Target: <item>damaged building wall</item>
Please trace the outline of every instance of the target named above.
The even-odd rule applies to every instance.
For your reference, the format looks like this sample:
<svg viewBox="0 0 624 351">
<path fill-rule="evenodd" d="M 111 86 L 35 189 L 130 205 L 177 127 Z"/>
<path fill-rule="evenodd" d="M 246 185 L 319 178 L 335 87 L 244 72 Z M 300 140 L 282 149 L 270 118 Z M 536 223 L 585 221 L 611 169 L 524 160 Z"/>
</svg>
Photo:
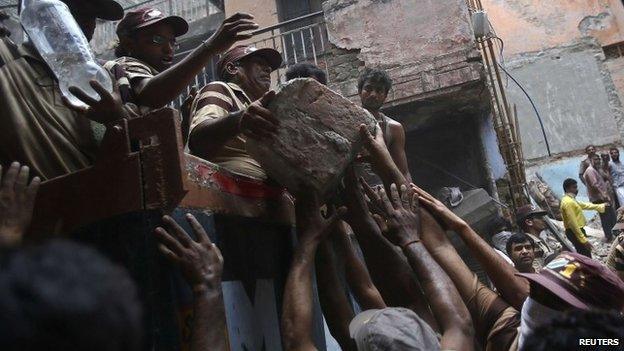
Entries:
<svg viewBox="0 0 624 351">
<path fill-rule="evenodd" d="M 429 92 L 481 81 L 482 66 L 477 61 L 480 57 L 474 41 L 469 19 L 467 6 L 464 0 L 427 1 L 415 6 L 413 1 L 403 0 L 376 1 L 372 0 L 351 1 L 343 0 L 326 0 L 323 5 L 329 38 L 334 47 L 328 66 L 331 85 L 349 98 L 357 95 L 356 81 L 360 66 L 378 67 L 386 69 L 394 80 L 395 87 L 388 97 L 388 103 L 392 105 L 411 100 Z M 390 13 L 392 20 L 388 20 Z"/>
<path fill-rule="evenodd" d="M 498 36 L 505 41 L 505 50 L 508 56 L 550 48 L 569 44 L 584 36 L 592 36 L 598 39 L 602 46 L 612 45 L 624 40 L 623 26 L 624 16 L 621 0 L 585 0 L 581 1 L 555 0 L 544 1 L 540 0 L 482 0 L 483 6 L 486 10 Z"/>
<path fill-rule="evenodd" d="M 561 154 L 583 149 L 589 144 L 603 145 L 621 141 L 617 122 L 622 120 L 621 104 L 604 63 L 601 47 L 590 41 L 578 44 L 521 55 L 512 61 L 506 62 L 507 69 L 523 86 L 535 102 L 542 118 L 552 153 Z M 548 156 L 544 140 L 537 117 L 529 101 L 518 86 L 509 81 L 508 90 L 509 101 L 517 106 L 524 153 L 527 160 L 538 159 Z"/>
<path fill-rule="evenodd" d="M 419 2 L 417 7 L 412 0 L 360 1 L 328 0 L 323 3 L 329 39 L 332 45 L 328 60 L 329 86 L 358 103 L 357 79 L 364 66 L 385 69 L 393 80 L 393 87 L 384 106 L 384 112 L 402 123 L 406 131 L 406 152 L 413 179 L 433 192 L 443 186 L 458 186 L 464 190 L 472 189 L 458 178 L 492 192 L 492 174 L 486 159 L 501 159 L 497 148 L 486 148 L 481 123 L 489 108 L 480 54 L 475 43 L 467 6 L 465 0 L 448 0 Z M 485 155 L 492 150 L 496 155 Z"/>
<path fill-rule="evenodd" d="M 535 102 L 542 119 L 554 157 L 548 157 L 541 130 L 536 116 L 527 98 L 512 81 L 508 81 L 508 92 L 511 102 L 517 104 L 524 153 L 529 162 L 526 173 L 529 179 L 538 174 L 558 194 L 562 183 L 565 178 L 578 178 L 578 164 L 588 144 L 604 145 L 621 143 L 624 130 L 622 119 L 622 103 L 624 96 L 624 59 L 621 51 L 624 40 L 624 7 L 621 0 L 589 0 L 579 1 L 557 0 L 548 1 L 532 0 L 481 0 L 497 35 L 504 41 L 504 65 L 524 87 Z"/>
</svg>

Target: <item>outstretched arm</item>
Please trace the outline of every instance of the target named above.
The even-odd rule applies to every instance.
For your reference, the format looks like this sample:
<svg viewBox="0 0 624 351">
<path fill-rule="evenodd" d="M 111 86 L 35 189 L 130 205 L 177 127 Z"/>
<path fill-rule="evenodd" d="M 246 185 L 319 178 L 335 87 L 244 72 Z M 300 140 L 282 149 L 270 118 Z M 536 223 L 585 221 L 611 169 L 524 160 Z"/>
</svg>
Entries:
<svg viewBox="0 0 624 351">
<path fill-rule="evenodd" d="M 222 116 L 210 116 L 195 126 L 191 131 L 188 142 L 190 150 L 195 154 L 206 159 L 211 159 L 229 140 L 242 133 L 252 138 L 261 139 L 273 134 L 277 131 L 278 121 L 267 108 L 268 105 L 275 95 L 275 91 L 269 91 L 256 101 L 251 104 L 244 110 L 238 111 Z M 197 104 L 202 103 L 203 89 L 196 103 Z M 206 118 L 200 115 L 195 110 L 195 115 L 191 118 Z M 209 94 L 212 90 L 208 90 L 206 100 L 211 99 Z"/>
<path fill-rule="evenodd" d="M 351 290 L 360 306 L 365 310 L 372 309 L 384 309 L 386 305 L 378 289 L 376 288 L 364 263 L 357 255 L 354 248 L 348 233 L 348 225 L 343 222 L 339 224 L 339 231 L 333 238 L 337 252 L 344 261 L 346 279 Z"/>
<path fill-rule="evenodd" d="M 187 214 L 186 218 L 193 230 L 198 240 L 193 240 L 170 216 L 164 216 L 163 221 L 169 229 L 168 231 L 161 227 L 157 228 L 155 232 L 160 243 L 158 247 L 162 254 L 171 262 L 180 268 L 182 273 L 193 292 L 193 325 L 191 339 L 191 351 L 218 350 L 228 350 L 226 323 L 221 284 L 221 278 L 223 267 L 223 258 L 217 246 L 211 242 L 206 232 L 193 215 Z"/>
<path fill-rule="evenodd" d="M 241 32 L 257 29 L 258 25 L 252 21 L 253 16 L 245 13 L 237 13 L 224 20 L 218 30 L 206 41 L 175 65 L 151 78 L 141 80 L 135 90 L 140 104 L 152 108 L 158 108 L 164 106 L 175 99 L 190 83 L 195 77 L 206 65 L 211 57 L 215 56 L 225 51 L 237 41 L 244 40 L 251 38 L 251 34 Z"/>
<path fill-rule="evenodd" d="M 517 271 L 492 249 L 491 246 L 476 233 L 472 229 L 467 223 L 452 212 L 445 205 L 425 191 L 414 185 L 412 185 L 413 190 L 418 194 L 420 202 L 436 217 L 440 220 L 450 229 L 456 232 L 462 239 L 475 257 L 483 267 L 488 276 L 492 281 L 503 298 L 513 307 L 520 310 L 529 293 L 529 284 L 527 280 L 521 277 L 516 276 Z"/>
<path fill-rule="evenodd" d="M 348 216 L 348 221 L 356 235 L 364 256 L 365 261 L 375 286 L 379 289 L 384 301 L 390 306 L 401 306 L 410 308 L 431 325 L 433 329 L 437 329 L 437 324 L 422 293 L 420 285 L 413 273 L 404 255 L 392 244 L 384 238 L 370 213 L 360 186 L 352 169 L 350 168 L 345 179 L 346 187 L 346 202 L 349 209 Z"/>
<path fill-rule="evenodd" d="M 326 221 L 321 217 L 319 209 L 321 205 L 317 194 L 310 190 L 301 192 L 296 199 L 296 209 L 297 231 L 299 242 L 295 251 L 286 284 L 283 305 L 282 320 L 283 344 L 285 350 L 317 350 L 312 340 L 312 271 L 315 255 L 319 244 L 337 221 L 339 217 L 344 211 L 339 211 Z"/>
<path fill-rule="evenodd" d="M 327 238 L 320 244 L 316 258 L 316 271 L 318 290 L 321 307 L 329 329 L 332 335 L 338 342 L 342 350 L 354 350 L 354 346 L 348 330 L 350 322 L 353 318 L 354 314 L 346 294 L 345 288 L 340 280 L 336 269 L 337 265 L 337 260 L 333 249 L 333 245 L 331 239 Z M 338 235 L 336 226 L 332 235 Z"/>
<path fill-rule="evenodd" d="M 381 129 L 382 128 L 376 128 L 376 134 L 373 136 L 365 125 L 360 125 L 360 134 L 362 138 L 364 146 L 370 154 L 370 161 L 376 174 L 382 179 L 384 185 L 388 190 L 391 183 L 402 185 L 403 184 L 408 184 L 406 178 L 395 162 L 385 143 Z"/>
<path fill-rule="evenodd" d="M 406 186 L 401 186 L 401 196 L 395 184 L 391 184 L 391 201 L 387 196 L 385 190 L 381 189 L 375 193 L 368 187 L 367 193 L 371 199 L 376 202 L 381 211 L 381 215 L 375 215 L 379 228 L 390 241 L 401 248 L 408 259 L 422 286 L 442 333 L 441 344 L 441 349 L 466 350 L 472 350 L 474 333 L 470 316 L 457 290 L 449 278 L 432 257 L 422 243 L 420 237 L 421 230 L 418 200 L 417 196 L 408 190 Z"/>
<path fill-rule="evenodd" d="M 390 126 L 393 137 L 391 145 L 389 146 L 389 150 L 396 165 L 403 175 L 407 182 L 412 182 L 405 150 L 405 132 L 403 126 L 397 122 L 390 125 Z"/>
</svg>

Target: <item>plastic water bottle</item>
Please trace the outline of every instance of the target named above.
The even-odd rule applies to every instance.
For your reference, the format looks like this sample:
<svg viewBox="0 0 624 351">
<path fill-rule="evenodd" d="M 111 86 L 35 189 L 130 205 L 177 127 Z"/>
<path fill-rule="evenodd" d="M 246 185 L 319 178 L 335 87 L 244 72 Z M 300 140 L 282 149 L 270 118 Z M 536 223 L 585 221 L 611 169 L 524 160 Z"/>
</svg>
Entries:
<svg viewBox="0 0 624 351">
<path fill-rule="evenodd" d="M 23 0 L 20 19 L 21 23 L 31 42 L 57 78 L 61 92 L 73 104 L 80 106 L 86 106 L 83 102 L 70 93 L 68 87 L 73 86 L 78 87 L 95 100 L 99 100 L 99 95 L 90 87 L 89 80 L 97 80 L 107 91 L 112 92 L 112 81 L 107 71 L 97 63 L 92 53 L 88 42 L 81 29 L 75 20 L 66 4 L 58 0 Z"/>
</svg>

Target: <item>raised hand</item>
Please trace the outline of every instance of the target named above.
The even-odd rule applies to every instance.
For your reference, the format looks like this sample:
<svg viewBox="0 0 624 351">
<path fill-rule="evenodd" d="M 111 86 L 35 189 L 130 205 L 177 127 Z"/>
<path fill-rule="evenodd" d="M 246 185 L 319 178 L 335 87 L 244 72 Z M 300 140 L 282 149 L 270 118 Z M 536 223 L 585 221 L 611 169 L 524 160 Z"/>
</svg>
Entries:
<svg viewBox="0 0 624 351">
<path fill-rule="evenodd" d="M 256 23 L 252 21 L 254 17 L 252 15 L 245 13 L 237 13 L 225 19 L 221 25 L 217 30 L 204 44 L 217 52 L 224 52 L 230 48 L 234 43 L 251 38 L 253 35 L 250 33 L 244 33 L 242 32 L 253 30 L 259 27 Z"/>
<path fill-rule="evenodd" d="M 411 184 L 412 189 L 418 196 L 420 202 L 437 218 L 450 229 L 456 231 L 466 225 L 465 221 L 455 214 L 440 201 L 422 189 L 415 185 Z"/>
<path fill-rule="evenodd" d="M 169 230 L 160 227 L 156 228 L 155 233 L 160 243 L 158 247 L 162 254 L 171 262 L 180 268 L 183 275 L 188 283 L 192 287 L 194 291 L 207 289 L 210 290 L 220 289 L 221 279 L 223 268 L 223 258 L 220 251 L 215 244 L 212 243 L 204 229 L 192 214 L 187 214 L 186 218 L 193 229 L 197 240 L 192 239 L 183 228 L 178 225 L 170 216 L 164 216 L 163 221 Z"/>
<path fill-rule="evenodd" d="M 34 177 L 30 183 L 28 183 L 30 170 L 27 166 L 22 166 L 17 162 L 13 162 L 10 166 L 6 173 L 2 177 L 2 167 L 0 167 L 0 247 L 10 247 L 19 245 L 31 221 L 36 196 L 40 183 L 40 177 Z"/>
<path fill-rule="evenodd" d="M 320 210 L 322 204 L 317 193 L 311 189 L 302 187 L 302 191 L 299 192 L 296 197 L 296 205 L 295 209 L 296 215 L 297 231 L 301 245 L 310 242 L 319 243 L 329 234 L 338 221 L 346 212 L 346 208 L 342 207 L 335 211 L 327 218 L 322 217 Z"/>
<path fill-rule="evenodd" d="M 407 189 L 405 185 L 401 185 L 401 195 L 395 183 L 391 184 L 391 195 L 389 199 L 384 188 L 380 187 L 376 191 L 367 186 L 365 189 L 371 202 L 375 203 L 379 213 L 374 214 L 373 217 L 377 223 L 381 231 L 389 241 L 398 246 L 403 247 L 408 244 L 420 240 L 421 225 L 420 220 L 418 199 L 417 195 Z"/>
<path fill-rule="evenodd" d="M 110 93 L 97 81 L 91 80 L 89 85 L 99 94 L 100 100 L 95 100 L 78 87 L 69 87 L 69 91 L 76 97 L 85 103 L 88 107 L 74 105 L 64 96 L 63 101 L 69 108 L 91 120 L 106 125 L 119 120 L 128 116 L 123 107 L 117 84 L 114 84 L 114 93 Z"/>
<path fill-rule="evenodd" d="M 239 126 L 239 130 L 244 134 L 252 138 L 258 139 L 267 138 L 276 133 L 279 122 L 267 108 L 272 99 L 275 97 L 276 92 L 272 90 L 264 94 L 264 95 L 259 99 L 250 104 L 240 117 Z"/>
</svg>

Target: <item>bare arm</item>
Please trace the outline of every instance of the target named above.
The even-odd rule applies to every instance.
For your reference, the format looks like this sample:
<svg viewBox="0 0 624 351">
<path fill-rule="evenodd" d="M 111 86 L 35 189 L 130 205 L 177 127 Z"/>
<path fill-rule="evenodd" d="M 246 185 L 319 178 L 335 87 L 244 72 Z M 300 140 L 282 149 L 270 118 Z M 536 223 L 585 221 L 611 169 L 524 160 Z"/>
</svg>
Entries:
<svg viewBox="0 0 624 351">
<path fill-rule="evenodd" d="M 452 212 L 446 206 L 429 194 L 416 186 L 413 186 L 422 204 L 447 225 L 449 229 L 454 230 L 462 239 L 475 257 L 483 267 L 488 276 L 492 281 L 501 295 L 510 305 L 519 310 L 527 297 L 529 293 L 529 284 L 527 280 L 521 277 L 516 276 L 517 271 L 492 249 L 489 244 L 473 231 L 467 223 Z"/>
<path fill-rule="evenodd" d="M 258 100 L 249 105 L 245 110 L 232 113 L 224 117 L 208 119 L 198 125 L 193 129 L 189 139 L 189 146 L 193 153 L 203 158 L 208 159 L 212 158 L 223 146 L 226 143 L 240 133 L 242 133 L 252 138 L 260 139 L 265 138 L 276 132 L 279 123 L 266 107 L 275 95 L 275 91 L 269 91 Z"/>
<path fill-rule="evenodd" d="M 317 350 L 312 340 L 312 271 L 315 255 L 319 244 L 331 229 L 343 211 L 336 213 L 327 221 L 322 218 L 319 211 L 320 203 L 318 196 L 311 190 L 307 189 L 297 196 L 296 210 L 297 230 L 299 242 L 294 254 L 289 274 L 285 285 L 281 324 L 284 349 L 288 351 L 293 350 Z"/>
<path fill-rule="evenodd" d="M 369 151 L 371 164 L 372 164 L 376 174 L 382 179 L 384 185 L 388 190 L 391 183 L 402 184 L 408 184 L 404 175 L 394 161 L 393 158 L 384 141 L 381 129 L 377 127 L 375 136 L 371 135 L 365 125 L 360 125 L 360 134 L 363 140 L 364 146 Z"/>
<path fill-rule="evenodd" d="M 319 298 L 323 313 L 330 331 L 333 336 L 338 342 L 342 350 L 355 350 L 348 328 L 350 322 L 353 318 L 354 314 L 346 294 L 345 288 L 339 278 L 336 268 L 337 262 L 330 239 L 328 238 L 321 243 L 316 257 L 316 270 Z M 336 233 L 331 235 L 340 235 Z"/>
<path fill-rule="evenodd" d="M 422 243 L 420 237 L 421 228 L 419 211 L 418 196 L 410 191 L 405 185 L 401 186 L 401 195 L 395 184 L 391 184 L 391 201 L 383 188 L 375 192 L 367 187 L 367 194 L 380 210 L 380 215 L 375 215 L 375 219 L 381 231 L 393 244 L 399 246 L 402 250 L 419 280 L 443 335 L 441 341 L 441 349 L 466 350 L 472 350 L 474 333 L 470 316 L 457 290 L 447 275 L 433 259 Z"/>
<path fill-rule="evenodd" d="M 391 132 L 393 136 L 392 142 L 389 148 L 390 153 L 394 162 L 408 183 L 412 181 L 405 151 L 405 132 L 402 125 L 397 122 L 390 124 Z"/>
<path fill-rule="evenodd" d="M 206 41 L 175 65 L 151 78 L 141 80 L 135 88 L 137 99 L 141 104 L 153 108 L 158 108 L 166 105 L 178 96 L 191 82 L 194 78 L 207 64 L 210 58 L 225 51 L 237 41 L 251 38 L 252 34 L 245 34 L 241 32 L 257 29 L 258 25 L 252 21 L 253 16 L 242 13 L 236 13 L 224 21 L 216 32 Z"/>
<path fill-rule="evenodd" d="M 358 183 L 352 170 L 347 173 L 346 181 L 347 185 L 346 203 L 349 209 L 348 216 L 348 221 L 357 236 L 358 241 L 362 249 L 365 261 L 375 286 L 379 289 L 384 301 L 390 306 L 401 306 L 410 308 L 430 324 L 432 328 L 437 329 L 437 324 L 430 311 L 417 280 L 404 255 L 382 235 L 375 221 L 370 214 L 362 193 L 361 187 Z"/>
<path fill-rule="evenodd" d="M 365 265 L 357 255 L 347 232 L 347 227 L 346 223 L 339 223 L 343 225 L 338 227 L 339 232 L 333 237 L 336 248 L 345 263 L 345 272 L 347 281 L 357 301 L 364 310 L 373 309 L 384 309 L 386 305 L 379 291 L 375 286 Z"/>
<path fill-rule="evenodd" d="M 163 221 L 169 229 L 168 231 L 161 227 L 156 229 L 156 235 L 160 242 L 159 249 L 168 260 L 181 269 L 182 273 L 193 292 L 193 325 L 191 333 L 191 351 L 218 350 L 228 350 L 228 346 L 225 313 L 221 285 L 221 276 L 223 268 L 223 258 L 218 248 L 210 240 L 207 234 L 201 225 L 191 214 L 187 214 L 187 219 L 197 237 L 197 241 L 192 239 L 170 216 L 164 216 Z"/>
</svg>

